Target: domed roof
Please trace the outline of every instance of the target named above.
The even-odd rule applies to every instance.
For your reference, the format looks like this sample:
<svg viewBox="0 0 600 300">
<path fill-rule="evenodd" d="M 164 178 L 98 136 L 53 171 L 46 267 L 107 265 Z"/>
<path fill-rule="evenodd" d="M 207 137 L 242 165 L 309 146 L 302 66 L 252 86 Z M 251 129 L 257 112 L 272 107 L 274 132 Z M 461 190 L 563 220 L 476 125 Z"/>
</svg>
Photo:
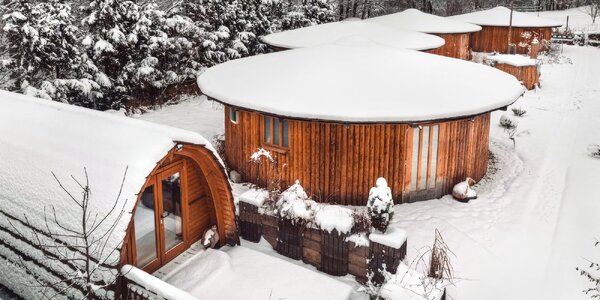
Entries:
<svg viewBox="0 0 600 300">
<path fill-rule="evenodd" d="M 425 50 L 438 48 L 444 45 L 445 41 L 439 37 L 418 32 L 404 31 L 374 23 L 355 19 L 317 25 L 291 30 L 276 33 L 265 36 L 261 39 L 266 43 L 276 47 L 292 49 L 316 46 L 333 43 L 350 36 L 360 36 L 370 40 L 371 43 L 406 49 L 419 50 Z"/>
<path fill-rule="evenodd" d="M 453 20 L 448 18 L 425 13 L 415 9 L 407 9 L 407 10 L 397 13 L 367 19 L 366 21 L 386 25 L 398 29 L 414 31 L 426 33 L 442 34 L 457 33 L 464 33 L 480 31 L 482 27 L 464 22 Z"/>
<path fill-rule="evenodd" d="M 454 16 L 449 17 L 450 19 L 458 21 L 468 22 L 474 24 L 486 26 L 495 26 L 508 27 L 510 22 L 510 8 L 499 6 L 491 9 Z M 512 22 L 512 27 L 558 27 L 562 26 L 562 22 L 550 19 L 538 17 L 534 15 L 516 11 L 513 11 Z"/>
<path fill-rule="evenodd" d="M 346 122 L 394 122 L 403 123 L 447 119 L 474 115 L 498 109 L 511 104 L 523 94 L 524 88 L 515 77 L 486 65 L 415 51 L 374 45 L 360 45 L 354 46 L 336 44 L 284 51 L 234 60 L 212 67 L 199 76 L 198 83 L 203 93 L 218 101 L 232 106 L 290 118 Z"/>
</svg>

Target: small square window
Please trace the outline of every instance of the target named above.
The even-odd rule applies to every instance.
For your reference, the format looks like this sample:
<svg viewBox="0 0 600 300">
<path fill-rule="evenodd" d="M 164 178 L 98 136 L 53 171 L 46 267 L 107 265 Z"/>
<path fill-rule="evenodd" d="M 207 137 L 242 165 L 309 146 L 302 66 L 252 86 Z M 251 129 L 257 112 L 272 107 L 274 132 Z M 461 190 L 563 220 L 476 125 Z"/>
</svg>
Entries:
<svg viewBox="0 0 600 300">
<path fill-rule="evenodd" d="M 229 109 L 229 113 L 230 121 L 233 123 L 237 123 L 238 121 L 238 111 L 236 109 L 232 108 Z"/>
</svg>

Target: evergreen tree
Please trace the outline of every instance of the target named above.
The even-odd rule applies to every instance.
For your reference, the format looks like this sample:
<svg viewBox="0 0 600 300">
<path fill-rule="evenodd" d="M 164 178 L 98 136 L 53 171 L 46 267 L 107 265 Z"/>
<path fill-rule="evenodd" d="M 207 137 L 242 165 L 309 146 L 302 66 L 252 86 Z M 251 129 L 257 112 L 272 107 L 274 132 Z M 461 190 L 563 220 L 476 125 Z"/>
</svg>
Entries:
<svg viewBox="0 0 600 300">
<path fill-rule="evenodd" d="M 335 14 L 333 6 L 325 0 L 306 0 L 302 6 L 302 11 L 307 19 L 314 25 L 318 24 L 322 24 L 332 22 L 335 20 Z"/>
<path fill-rule="evenodd" d="M 72 72 L 80 56 L 77 44 L 77 27 L 72 24 L 71 7 L 56 0 L 34 4 L 29 0 L 18 0 L 3 17 L 4 24 L 3 29 L 6 35 L 7 53 L 9 58 L 2 61 L 1 66 L 5 72 L 9 73 L 14 82 L 13 90 L 20 90 L 24 84 L 38 84 L 44 80 L 60 78 Z"/>
</svg>

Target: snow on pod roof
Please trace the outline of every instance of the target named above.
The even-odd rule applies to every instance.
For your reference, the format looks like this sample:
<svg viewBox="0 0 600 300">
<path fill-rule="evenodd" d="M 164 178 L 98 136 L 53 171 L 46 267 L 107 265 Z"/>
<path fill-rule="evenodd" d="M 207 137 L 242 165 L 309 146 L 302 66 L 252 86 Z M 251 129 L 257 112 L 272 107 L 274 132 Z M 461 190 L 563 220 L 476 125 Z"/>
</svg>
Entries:
<svg viewBox="0 0 600 300">
<path fill-rule="evenodd" d="M 425 50 L 438 48 L 444 45 L 445 41 L 439 37 L 418 32 L 402 31 L 378 24 L 359 20 L 343 20 L 345 21 L 334 22 L 317 25 L 291 30 L 271 34 L 261 37 L 263 41 L 272 46 L 291 49 L 316 46 L 333 43 L 348 36 L 360 36 L 370 39 L 373 43 L 400 48 L 418 50 Z"/>
<path fill-rule="evenodd" d="M 482 27 L 464 22 L 453 20 L 448 18 L 425 13 L 417 9 L 408 9 L 401 12 L 381 16 L 368 19 L 366 21 L 387 25 L 398 29 L 414 31 L 426 33 L 444 34 L 459 33 L 464 33 L 480 31 Z"/>
<path fill-rule="evenodd" d="M 126 199 L 125 213 L 109 240 L 108 248 L 116 246 L 123 240 L 137 197 L 147 178 L 161 159 L 179 142 L 201 145 L 217 154 L 207 140 L 195 133 L 139 120 L 50 101 L 33 98 L 24 95 L 0 91 L 0 168 L 0 211 L 22 220 L 25 214 L 33 226 L 44 229 L 44 208 L 54 204 L 59 217 L 59 221 L 70 226 L 80 226 L 81 211 L 59 186 L 51 173 L 54 172 L 63 185 L 79 200 L 81 192 L 70 175 L 85 183 L 84 166 L 88 172 L 91 191 L 90 207 L 101 216 L 110 210 L 116 200 L 124 173 L 128 167 L 117 213 Z"/>
<path fill-rule="evenodd" d="M 218 101 L 232 106 L 290 118 L 347 122 L 411 122 L 463 117 L 490 111 L 512 104 L 525 90 L 515 77 L 485 65 L 416 51 L 371 45 L 348 46 L 335 44 L 285 51 L 233 60 L 210 68 L 198 77 L 198 84 L 203 93 Z"/>
<path fill-rule="evenodd" d="M 510 9 L 502 6 L 500 6 L 487 10 L 452 16 L 447 18 L 459 21 L 468 22 L 474 24 L 486 26 L 497 26 L 508 27 L 510 20 Z M 562 23 L 558 21 L 550 19 L 538 17 L 534 15 L 516 11 L 513 11 L 512 27 L 557 27 L 562 26 Z"/>
</svg>

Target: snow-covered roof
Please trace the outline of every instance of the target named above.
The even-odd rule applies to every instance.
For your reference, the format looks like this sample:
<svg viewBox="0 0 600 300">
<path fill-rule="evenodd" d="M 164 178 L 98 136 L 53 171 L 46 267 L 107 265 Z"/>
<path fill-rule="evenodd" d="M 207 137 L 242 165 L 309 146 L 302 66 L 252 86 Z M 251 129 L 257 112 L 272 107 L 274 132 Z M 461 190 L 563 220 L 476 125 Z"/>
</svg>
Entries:
<svg viewBox="0 0 600 300">
<path fill-rule="evenodd" d="M 444 34 L 457 33 L 464 33 L 480 31 L 481 27 L 476 25 L 430 14 L 428 14 L 416 9 L 408 9 L 400 12 L 367 19 L 367 21 L 386 25 L 398 29 L 414 31 L 426 33 Z"/>
<path fill-rule="evenodd" d="M 495 55 L 488 55 L 485 59 L 497 62 L 497 63 L 506 64 L 518 67 L 531 66 L 536 66 L 536 60 L 524 55 L 512 54 L 497 54 Z"/>
<path fill-rule="evenodd" d="M 434 49 L 443 46 L 445 42 L 442 38 L 417 32 L 399 30 L 375 23 L 358 20 L 346 20 L 344 21 L 334 22 L 317 25 L 291 30 L 270 34 L 261 38 L 264 42 L 276 47 L 286 48 L 290 49 L 316 46 L 326 44 L 334 43 L 344 38 L 354 36 L 360 36 L 368 39 L 374 43 L 394 47 L 417 50 L 423 50 Z"/>
<path fill-rule="evenodd" d="M 89 176 L 89 185 L 91 189 L 90 210 L 100 216 L 106 214 L 115 203 L 127 167 L 127 171 L 118 207 L 119 212 L 126 199 L 125 213 L 110 238 L 107 249 L 116 246 L 123 240 L 137 197 L 147 178 L 160 160 L 179 142 L 201 145 L 216 153 L 207 140 L 195 133 L 139 120 L 50 101 L 4 91 L 0 91 L 0 184 L 0 211 L 19 219 L 26 217 L 37 229 L 44 229 L 44 209 L 53 204 L 59 216 L 59 221 L 70 226 L 80 226 L 81 211 L 62 189 L 53 177 L 53 172 L 64 186 L 80 201 L 81 190 L 70 176 L 85 184 L 85 167 Z"/>
<path fill-rule="evenodd" d="M 508 27 L 510 22 L 510 9 L 502 6 L 500 6 L 486 10 L 448 17 L 453 20 L 467 22 L 474 24 L 485 26 L 495 26 Z M 512 27 L 557 27 L 562 26 L 562 22 L 551 19 L 543 18 L 533 15 L 517 11 L 513 11 L 512 22 Z"/>
<path fill-rule="evenodd" d="M 513 103 L 524 91 L 524 87 L 512 76 L 489 66 L 417 51 L 400 49 L 367 44 L 355 46 L 341 45 L 330 45 L 284 51 L 234 60 L 210 68 L 198 77 L 199 88 L 208 96 L 229 105 L 291 118 L 351 122 L 407 122 L 446 119 L 473 115 L 497 109 Z"/>
</svg>

